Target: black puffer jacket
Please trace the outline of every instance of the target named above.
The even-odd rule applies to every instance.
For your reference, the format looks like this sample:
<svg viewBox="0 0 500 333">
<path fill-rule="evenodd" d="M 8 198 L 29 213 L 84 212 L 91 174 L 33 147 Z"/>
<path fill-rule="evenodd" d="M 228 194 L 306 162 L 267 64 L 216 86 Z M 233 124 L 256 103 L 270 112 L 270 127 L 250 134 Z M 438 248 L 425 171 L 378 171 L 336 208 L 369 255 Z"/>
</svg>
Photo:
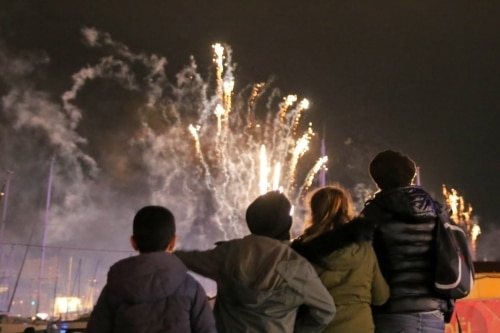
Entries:
<svg viewBox="0 0 500 333">
<path fill-rule="evenodd" d="M 374 225 L 375 229 L 373 242 L 381 270 L 390 287 L 390 298 L 386 304 L 373 310 L 377 312 L 388 313 L 422 312 L 439 309 L 443 311 L 447 311 L 447 302 L 437 297 L 433 291 L 433 280 L 435 261 L 435 226 L 439 205 L 428 193 L 418 186 L 409 186 L 392 190 L 382 191 L 376 194 L 374 198 L 366 203 L 365 208 L 361 213 L 360 217 L 370 224 Z"/>
</svg>

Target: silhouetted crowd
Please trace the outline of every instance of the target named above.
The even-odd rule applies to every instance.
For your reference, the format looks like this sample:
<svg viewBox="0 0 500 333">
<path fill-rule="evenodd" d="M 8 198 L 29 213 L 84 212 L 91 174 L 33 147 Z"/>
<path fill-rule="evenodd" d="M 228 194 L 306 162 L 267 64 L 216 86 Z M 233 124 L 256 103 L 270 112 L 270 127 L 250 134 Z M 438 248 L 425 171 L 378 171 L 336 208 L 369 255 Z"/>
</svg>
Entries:
<svg viewBox="0 0 500 333">
<path fill-rule="evenodd" d="M 379 190 L 366 202 L 363 211 L 355 215 L 351 195 L 339 184 L 320 187 L 307 196 L 308 215 L 302 235 L 291 240 L 292 206 L 287 197 L 278 191 L 272 191 L 258 197 L 248 205 L 245 216 L 250 234 L 242 238 L 218 242 L 213 249 L 201 251 L 174 250 L 176 238 L 174 215 L 164 206 L 147 206 L 140 209 L 134 217 L 131 245 L 139 254 L 119 261 L 110 268 L 107 281 L 90 316 L 86 333 L 186 332 L 221 333 L 255 332 L 428 333 L 445 333 L 445 316 L 453 311 L 453 303 L 437 295 L 433 289 L 435 248 L 435 228 L 438 203 L 423 189 L 413 183 L 416 173 L 415 162 L 400 152 L 389 150 L 376 154 L 369 166 L 369 173 Z M 217 282 L 217 295 L 212 308 L 202 286 L 188 272 L 189 270 Z"/>
</svg>

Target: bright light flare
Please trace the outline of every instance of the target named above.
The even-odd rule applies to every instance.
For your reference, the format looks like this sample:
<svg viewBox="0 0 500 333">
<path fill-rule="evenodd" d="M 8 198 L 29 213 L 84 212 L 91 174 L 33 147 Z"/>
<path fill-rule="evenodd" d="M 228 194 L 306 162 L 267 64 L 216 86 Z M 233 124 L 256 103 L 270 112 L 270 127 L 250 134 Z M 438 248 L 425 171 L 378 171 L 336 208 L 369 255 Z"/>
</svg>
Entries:
<svg viewBox="0 0 500 333">
<path fill-rule="evenodd" d="M 278 161 L 275 165 L 273 175 L 273 184 L 272 189 L 275 190 L 279 190 L 280 186 L 279 184 L 280 180 L 281 170 L 281 163 L 279 162 Z"/>
<path fill-rule="evenodd" d="M 223 65 L 223 59 L 224 47 L 219 43 L 215 43 L 213 46 L 215 57 L 214 62 L 216 63 L 217 67 L 221 69 L 222 71 Z"/>
<path fill-rule="evenodd" d="M 310 105 L 310 103 L 307 99 L 303 99 L 300 103 L 300 108 L 303 110 L 308 109 Z"/>
<path fill-rule="evenodd" d="M 260 193 L 261 195 L 266 193 L 268 188 L 267 175 L 268 177 L 269 170 L 267 160 L 266 149 L 264 145 L 261 145 L 260 152 L 260 171 L 259 176 L 260 174 L 259 187 Z"/>
<path fill-rule="evenodd" d="M 297 95 L 288 95 L 285 99 L 285 104 L 286 106 L 290 106 L 297 101 Z"/>
<path fill-rule="evenodd" d="M 227 119 L 231 111 L 232 105 L 232 94 L 234 87 L 234 80 L 225 80 L 223 83 L 223 99 L 225 112 L 224 117 L 224 121 L 227 125 Z"/>
<path fill-rule="evenodd" d="M 233 91 L 234 87 L 234 81 L 232 80 L 227 80 L 223 82 L 223 86 L 224 92 L 226 95 L 231 95 Z"/>
<path fill-rule="evenodd" d="M 472 241 L 476 241 L 478 236 L 481 234 L 481 229 L 479 225 L 478 224 L 474 224 L 471 229 L 471 237 Z"/>
<path fill-rule="evenodd" d="M 188 128 L 189 131 L 193 137 L 195 141 L 195 147 L 198 155 L 201 155 L 201 149 L 198 132 L 200 128 L 200 126 L 195 126 L 191 124 L 190 124 Z"/>
<path fill-rule="evenodd" d="M 214 111 L 214 113 L 217 118 L 217 135 L 220 136 L 222 128 L 222 124 L 224 115 L 225 114 L 225 110 L 223 106 L 219 104 L 218 103 Z"/>
</svg>

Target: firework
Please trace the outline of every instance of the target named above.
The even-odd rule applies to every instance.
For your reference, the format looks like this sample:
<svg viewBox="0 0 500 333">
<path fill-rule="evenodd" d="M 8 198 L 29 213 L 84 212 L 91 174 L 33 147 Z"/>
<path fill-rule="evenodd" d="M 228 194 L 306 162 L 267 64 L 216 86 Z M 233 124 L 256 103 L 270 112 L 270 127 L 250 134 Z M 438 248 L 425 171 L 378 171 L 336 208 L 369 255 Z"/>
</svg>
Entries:
<svg viewBox="0 0 500 333">
<path fill-rule="evenodd" d="M 163 131 L 150 131 L 150 136 L 143 140 L 145 156 L 144 161 L 153 180 L 164 179 L 161 187 L 151 183 L 154 201 L 169 201 L 174 192 L 186 196 L 175 201 L 185 201 L 187 206 L 196 206 L 197 201 L 208 201 L 204 197 L 209 196 L 209 205 L 198 211 L 187 209 L 184 221 L 199 221 L 201 213 L 208 221 L 200 221 L 199 226 L 207 237 L 214 233 L 214 225 L 222 232 L 223 236 L 231 238 L 241 236 L 246 232 L 243 216 L 246 206 L 258 195 L 268 191 L 280 189 L 285 190 L 288 197 L 300 199 L 301 193 L 310 187 L 315 175 L 327 161 L 327 157 L 322 157 L 311 167 L 304 184 L 297 181 L 297 169 L 301 164 L 301 158 L 308 150 L 314 133 L 311 123 L 300 137 L 295 136 L 299 130 L 301 113 L 310 106 L 306 98 L 297 103 L 296 95 L 289 95 L 280 102 L 276 102 L 276 111 L 259 109 L 259 95 L 264 84 L 260 83 L 253 85 L 247 104 L 235 109 L 232 94 L 235 85 L 230 64 L 224 64 L 223 59 L 230 59 L 229 54 L 221 44 L 214 44 L 214 50 L 216 87 L 214 96 L 203 95 L 202 102 L 188 112 L 199 116 L 192 119 L 197 125 L 189 125 L 192 139 L 191 143 L 196 150 L 197 159 L 193 159 L 189 152 L 193 148 L 186 142 L 179 143 L 185 128 L 186 115 L 179 114 L 178 122 L 165 127 Z M 171 151 L 168 168 L 157 169 L 157 163 L 165 153 L 165 149 Z M 185 109 L 181 103 L 182 99 L 170 99 L 166 97 L 171 109 L 178 110 Z M 177 88 L 180 95 L 194 92 L 187 89 L 182 89 L 183 82 L 177 82 Z M 200 81 L 194 86 L 205 87 L 210 83 Z M 150 148 L 157 146 L 159 141 L 162 150 L 154 151 Z M 191 66 L 185 69 L 184 73 L 191 73 L 195 67 Z M 182 186 L 182 192 L 173 190 L 178 186 Z M 210 217 L 217 223 L 210 223 Z M 180 74 L 183 79 L 188 74 Z M 267 105 L 274 105 L 268 101 Z"/>
<path fill-rule="evenodd" d="M 219 42 L 213 45 L 213 71 L 206 79 L 199 74 L 195 59 L 191 57 L 189 63 L 171 79 L 167 75 L 165 58 L 154 54 L 136 53 L 107 34 L 87 27 L 82 31 L 87 45 L 104 53 L 101 58 L 72 74 L 73 83 L 61 96 L 61 107 L 52 107 L 55 121 L 43 123 L 47 131 L 62 148 L 56 151 L 55 177 L 51 237 L 62 235 L 56 228 L 69 230 L 70 226 L 84 226 L 89 220 L 110 210 L 111 200 L 119 199 L 113 207 L 136 207 L 144 203 L 166 205 L 176 214 L 180 241 L 183 246 L 210 247 L 215 241 L 243 236 L 248 232 L 244 219 L 245 208 L 259 195 L 270 190 L 281 190 L 298 206 L 304 191 L 308 190 L 315 175 L 328 160 L 323 156 L 316 161 L 306 156 L 314 136 L 311 124 L 302 124 L 304 113 L 309 107 L 309 101 L 293 95 L 282 95 L 268 82 L 244 84 L 240 87 L 234 77 L 230 47 Z M 110 96 L 102 91 L 102 87 L 112 87 L 120 92 Z M 72 164 L 61 165 L 64 154 Z M 67 175 L 67 183 L 59 182 L 61 175 Z M 12 109 L 21 110 L 20 103 L 12 104 Z M 22 119 L 42 119 L 31 114 Z M 120 192 L 118 196 L 106 195 Z M 115 218 L 100 218 L 111 221 Z"/>
<path fill-rule="evenodd" d="M 456 190 L 452 188 L 449 191 L 444 184 L 443 187 L 443 195 L 445 199 L 445 202 L 451 211 L 451 219 L 460 226 L 462 227 L 468 236 L 474 259 L 476 255 L 477 242 L 477 238 L 481 232 L 481 230 L 476 218 L 472 216 L 473 209 L 471 204 L 466 205 L 463 196 L 460 196 Z"/>
</svg>

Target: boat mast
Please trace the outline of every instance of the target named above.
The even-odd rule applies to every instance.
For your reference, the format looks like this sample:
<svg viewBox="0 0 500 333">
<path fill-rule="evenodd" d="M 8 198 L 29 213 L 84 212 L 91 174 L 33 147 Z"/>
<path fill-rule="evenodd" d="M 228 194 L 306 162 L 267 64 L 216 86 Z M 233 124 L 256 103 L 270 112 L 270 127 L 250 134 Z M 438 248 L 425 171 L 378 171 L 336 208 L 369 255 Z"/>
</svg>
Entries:
<svg viewBox="0 0 500 333">
<path fill-rule="evenodd" d="M 327 167 L 323 166 L 320 171 L 319 176 L 319 184 L 322 188 L 323 187 L 326 185 L 326 168 Z M 323 130 L 323 134 L 321 142 L 321 156 L 322 158 L 326 156 L 326 147 L 325 142 L 326 130 L 324 125 Z"/>
<path fill-rule="evenodd" d="M 32 229 L 30 236 L 21 264 L 12 292 L 10 296 L 10 298 L 7 309 L 7 313 L 10 313 L 16 291 L 19 284 L 20 278 L 26 261 L 27 257 L 32 241 L 35 232 L 36 226 L 36 220 L 33 224 Z"/>
<path fill-rule="evenodd" d="M 3 245 L 3 238 L 6 220 L 7 212 L 8 198 L 9 196 L 10 180 L 13 173 L 12 171 L 7 170 L 7 177 L 5 182 L 0 193 L 0 198 L 3 202 L 2 211 L 2 216 L 0 230 L 0 246 Z M 1 251 L 2 255 L 1 260 L 3 259 L 3 251 Z"/>
<path fill-rule="evenodd" d="M 10 184 L 10 179 L 13 172 L 7 170 L 7 177 L 5 181 L 0 192 L 0 201 L 2 201 L 2 212 L 0 230 L 0 268 L 2 275 L 0 279 L 0 283 L 3 283 L 6 274 L 8 269 L 9 265 L 5 265 L 4 262 L 6 260 L 5 255 L 3 249 L 3 243 L 4 233 L 6 221 L 8 201 Z M 5 300 L 2 298 L 0 301 L 3 308 Z M 9 255 L 7 260 L 10 261 L 10 257 L 12 254 L 12 247 Z"/>
<path fill-rule="evenodd" d="M 94 273 L 94 275 L 90 282 L 89 291 L 85 301 L 84 310 L 92 310 L 92 309 L 94 305 L 94 292 L 95 286 L 97 282 L 97 277 L 99 270 L 100 265 L 100 261 L 98 259 Z"/>
<path fill-rule="evenodd" d="M 11 248 L 7 257 L 7 261 L 4 266 L 3 261 L 2 263 L 2 267 L 5 267 L 1 277 L 0 280 L 0 285 L 4 285 L 4 281 L 8 281 L 8 276 L 6 272 L 11 266 L 12 257 L 13 257 L 14 244 L 11 244 Z M 0 310 L 1 311 L 3 311 L 4 307 L 5 306 L 8 299 L 8 291 L 3 298 L 0 301 L 2 305 L 2 310 Z"/>
<path fill-rule="evenodd" d="M 60 256 L 61 248 L 59 248 L 58 251 L 57 259 L 56 264 L 56 270 L 54 286 L 53 295 L 53 299 L 51 308 L 52 312 L 51 310 L 52 315 L 55 315 L 56 308 L 55 307 L 55 301 L 57 297 L 57 293 L 59 278 L 59 274 Z"/>
<path fill-rule="evenodd" d="M 36 313 L 39 313 L 40 300 L 41 296 L 40 293 L 41 289 L 42 279 L 44 268 L 45 257 L 46 243 L 46 233 L 50 212 L 51 195 L 52 187 L 53 171 L 55 156 L 53 156 L 50 163 L 48 184 L 46 202 L 44 224 L 43 229 L 43 233 L 41 253 L 40 266 L 38 284 L 37 292 L 36 297 L 37 295 L 36 306 Z"/>
</svg>

